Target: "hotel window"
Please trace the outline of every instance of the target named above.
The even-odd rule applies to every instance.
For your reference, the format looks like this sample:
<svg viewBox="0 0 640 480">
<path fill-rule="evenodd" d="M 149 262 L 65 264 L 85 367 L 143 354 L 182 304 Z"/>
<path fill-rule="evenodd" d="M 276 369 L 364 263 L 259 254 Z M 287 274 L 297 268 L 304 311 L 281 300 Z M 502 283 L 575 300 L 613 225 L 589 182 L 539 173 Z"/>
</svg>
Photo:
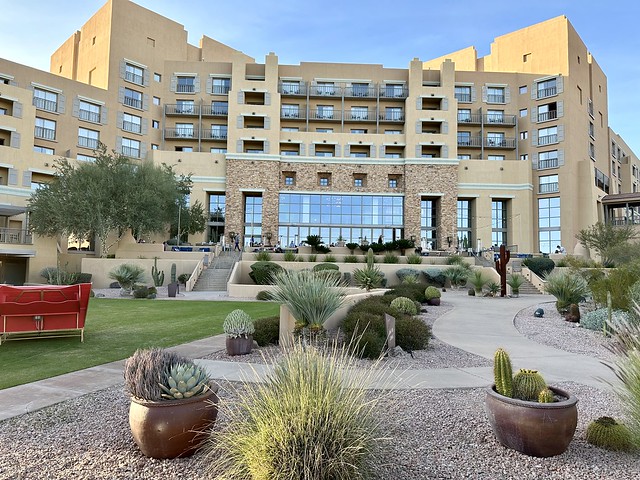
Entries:
<svg viewBox="0 0 640 480">
<path fill-rule="evenodd" d="M 77 160 L 82 161 L 91 162 L 95 162 L 96 158 L 93 156 L 86 155 L 82 154 L 77 154 Z"/>
<path fill-rule="evenodd" d="M 319 133 L 333 133 L 333 128 L 316 128 L 316 132 Z"/>
<path fill-rule="evenodd" d="M 50 155 L 54 155 L 54 149 L 46 147 L 35 145 L 34 146 L 34 152 L 36 152 Z"/>
<path fill-rule="evenodd" d="M 471 146 L 471 132 L 469 131 L 459 131 L 457 134 L 457 142 L 458 146 Z"/>
<path fill-rule="evenodd" d="M 467 123 L 472 121 L 471 113 L 471 109 L 458 109 L 457 117 L 457 121 L 463 123 Z"/>
<path fill-rule="evenodd" d="M 35 127 L 34 136 L 37 138 L 54 141 L 55 140 L 56 134 L 56 122 L 51 120 L 36 117 L 35 122 Z"/>
<path fill-rule="evenodd" d="M 471 90 L 471 86 L 455 86 L 454 97 L 460 102 L 467 103 L 471 103 L 472 99 Z"/>
<path fill-rule="evenodd" d="M 385 84 L 382 91 L 385 97 L 390 98 L 403 98 L 405 95 L 404 88 L 404 84 Z"/>
<path fill-rule="evenodd" d="M 136 158 L 140 158 L 141 142 L 137 140 L 125 138 L 122 138 L 122 154 L 126 156 Z"/>
<path fill-rule="evenodd" d="M 521 154 L 520 157 L 519 157 L 521 161 L 527 161 L 528 159 L 528 154 Z"/>
<path fill-rule="evenodd" d="M 213 125 L 212 123 L 211 128 L 211 138 L 214 139 L 226 139 L 228 135 L 228 126 L 226 125 Z"/>
<path fill-rule="evenodd" d="M 492 203 L 492 245 L 496 245 L 498 246 L 507 244 L 508 233 L 507 228 L 507 200 L 494 200 Z"/>
<path fill-rule="evenodd" d="M 526 117 L 528 114 L 528 109 L 526 108 L 519 110 L 519 116 L 522 117 Z"/>
<path fill-rule="evenodd" d="M 487 158 L 488 160 L 495 161 L 503 161 L 505 160 L 505 156 L 503 155 L 488 155 Z"/>
<path fill-rule="evenodd" d="M 138 109 L 143 109 L 143 97 L 142 93 L 125 87 L 124 90 L 124 99 L 123 104 Z"/>
<path fill-rule="evenodd" d="M 354 188 L 355 187 L 365 187 L 366 185 L 366 175 L 364 174 L 354 174 L 353 181 Z"/>
<path fill-rule="evenodd" d="M 94 130 L 90 130 L 85 128 L 80 127 L 78 131 L 78 146 L 95 150 L 98 146 L 99 138 L 99 132 Z"/>
<path fill-rule="evenodd" d="M 550 198 L 542 198 L 538 199 L 538 207 L 539 251 L 543 253 L 552 253 L 557 245 L 561 244 L 560 213 L 560 197 L 552 197 Z"/>
<path fill-rule="evenodd" d="M 591 122 L 589 122 L 588 132 L 590 137 L 593 139 L 595 139 L 595 131 L 594 124 Z"/>
<path fill-rule="evenodd" d="M 537 121 L 539 122 L 543 122 L 551 120 L 558 118 L 558 102 L 553 102 L 548 104 L 538 106 L 538 110 Z"/>
<path fill-rule="evenodd" d="M 558 133 L 557 135 L 558 129 L 556 125 L 552 127 L 544 128 L 538 130 L 538 145 L 543 146 L 541 145 L 546 145 L 558 142 Z"/>
<path fill-rule="evenodd" d="M 159 145 L 157 144 L 153 144 L 152 142 L 151 147 L 151 149 L 154 150 L 159 150 Z"/>
<path fill-rule="evenodd" d="M 400 107 L 385 107 L 385 115 L 384 119 L 386 120 L 395 121 L 401 121 L 404 119 L 403 116 L 402 108 Z"/>
<path fill-rule="evenodd" d="M 528 90 L 527 86 L 525 85 L 519 87 L 519 94 L 526 94 Z"/>
<path fill-rule="evenodd" d="M 9 111 L 5 108 L 0 108 L 0 115 L 7 115 L 7 111 Z"/>
<path fill-rule="evenodd" d="M 488 147 L 499 146 L 505 146 L 505 134 L 501 132 L 488 132 L 487 135 L 487 145 Z"/>
<path fill-rule="evenodd" d="M 210 149 L 210 153 L 227 153 L 227 149 L 225 148 L 215 147 L 211 147 Z"/>
<path fill-rule="evenodd" d="M 487 110 L 487 122 L 490 123 L 504 123 L 504 111 L 502 110 L 493 110 L 489 109 L 491 110 Z"/>
<path fill-rule="evenodd" d="M 282 126 L 281 131 L 286 132 L 299 132 L 299 127 L 283 127 Z"/>
<path fill-rule="evenodd" d="M 369 84 L 365 83 L 352 83 L 351 89 L 352 91 L 352 95 L 356 97 L 366 97 L 370 96 L 369 93 Z"/>
<path fill-rule="evenodd" d="M 367 129 L 351 129 L 350 132 L 352 134 L 365 134 L 367 133 Z"/>
<path fill-rule="evenodd" d="M 472 240 L 472 215 L 471 210 L 472 204 L 472 200 L 457 200 L 457 240 L 459 248 L 472 248 L 473 243 Z"/>
<path fill-rule="evenodd" d="M 291 186 L 295 185 L 295 177 L 293 175 L 289 175 L 285 176 L 284 185 Z"/>
<path fill-rule="evenodd" d="M 132 115 L 127 113 L 123 113 L 123 120 L 122 129 L 129 132 L 137 133 L 141 133 L 141 124 L 142 120 L 140 116 Z"/>
<path fill-rule="evenodd" d="M 298 81 L 292 81 L 282 80 L 281 90 L 283 94 L 295 95 L 299 95 L 301 92 L 300 86 L 300 82 Z"/>
<path fill-rule="evenodd" d="M 153 103 L 154 105 L 159 106 L 161 104 L 161 100 L 160 97 L 154 96 L 153 97 Z"/>
<path fill-rule="evenodd" d="M 352 106 L 351 109 L 351 119 L 354 120 L 367 120 L 368 118 L 368 110 L 366 106 Z"/>
<path fill-rule="evenodd" d="M 330 95 L 332 96 L 336 94 L 335 86 L 333 82 L 317 82 L 315 87 L 317 95 Z"/>
<path fill-rule="evenodd" d="M 528 131 L 521 131 L 519 135 L 521 141 L 522 140 L 526 140 L 528 137 Z"/>
<path fill-rule="evenodd" d="M 212 94 L 228 94 L 229 90 L 230 90 L 231 80 L 230 78 L 212 78 Z"/>
<path fill-rule="evenodd" d="M 487 94 L 487 103 L 506 103 L 505 91 L 505 87 L 492 87 L 490 86 L 486 88 Z"/>
<path fill-rule="evenodd" d="M 334 107 L 331 105 L 317 105 L 316 110 L 316 118 L 319 119 L 333 119 L 334 117 Z"/>
<path fill-rule="evenodd" d="M 331 180 L 330 174 L 319 174 L 318 179 L 318 185 L 321 186 L 326 187 L 330 186 L 330 178 Z"/>
<path fill-rule="evenodd" d="M 143 68 L 127 63 L 125 65 L 125 74 L 124 78 L 128 81 L 134 83 L 138 85 L 144 85 L 144 72 Z"/>
<path fill-rule="evenodd" d="M 438 248 L 437 243 L 437 227 L 438 223 L 437 208 L 437 204 L 438 200 L 433 198 L 421 198 L 421 245 L 423 241 L 429 250 Z"/>
<path fill-rule="evenodd" d="M 179 113 L 186 114 L 193 114 L 195 111 L 195 105 L 193 100 L 189 100 L 178 99 L 176 102 L 176 113 L 181 114 Z"/>
<path fill-rule="evenodd" d="M 282 104 L 281 110 L 281 114 L 282 118 L 293 118 L 297 119 L 300 118 L 300 106 L 297 104 Z"/>
<path fill-rule="evenodd" d="M 195 76 L 178 76 L 177 78 L 176 93 L 195 93 Z"/>
<path fill-rule="evenodd" d="M 78 118 L 89 122 L 96 123 L 100 123 L 101 113 L 101 106 L 86 101 L 80 100 L 79 103 Z"/>
<path fill-rule="evenodd" d="M 161 78 L 162 78 L 161 74 L 157 73 L 154 73 L 154 81 L 159 83 L 161 82 Z"/>
<path fill-rule="evenodd" d="M 361 178 L 354 178 L 354 187 L 363 187 L 363 179 Z"/>
<path fill-rule="evenodd" d="M 254 244 L 256 236 L 259 240 L 262 236 L 263 197 L 259 195 L 255 196 L 247 194 L 244 200 L 244 240 L 245 244 Z"/>
<path fill-rule="evenodd" d="M 595 168 L 595 185 L 606 193 L 610 193 L 610 178 L 602 172 L 599 169 Z"/>
<path fill-rule="evenodd" d="M 539 99 L 548 97 L 553 96 L 557 94 L 557 83 L 556 78 L 545 80 L 546 81 L 537 82 L 537 98 Z"/>
<path fill-rule="evenodd" d="M 471 155 L 469 154 L 458 154 L 457 157 L 460 160 L 469 160 L 471 159 Z"/>
<path fill-rule="evenodd" d="M 175 127 L 176 129 L 176 136 L 180 137 L 193 138 L 194 136 L 194 127 L 192 123 L 176 123 Z"/>
<path fill-rule="evenodd" d="M 388 181 L 388 187 L 391 188 L 397 188 L 398 186 L 398 179 L 396 178 L 389 178 Z"/>
<path fill-rule="evenodd" d="M 550 193 L 554 193 L 559 191 L 558 174 L 554 175 L 539 176 L 539 193 L 542 194 Z"/>
<path fill-rule="evenodd" d="M 33 88 L 33 105 L 38 109 L 47 111 L 52 112 L 58 112 L 58 95 L 57 93 L 39 88 Z"/>
<path fill-rule="evenodd" d="M 553 151 L 540 152 L 538 155 L 538 169 L 556 168 L 559 166 L 558 155 L 558 150 L 551 150 Z"/>
<path fill-rule="evenodd" d="M 215 101 L 213 102 L 212 103 L 212 114 L 217 115 L 228 115 L 228 102 L 224 101 Z"/>
<path fill-rule="evenodd" d="M 593 143 L 589 143 L 588 150 L 589 155 L 591 159 L 595 161 L 595 146 Z"/>
<path fill-rule="evenodd" d="M 402 134 L 402 131 L 400 130 L 385 130 L 384 133 L 387 134 L 394 134 L 392 135 L 398 134 Z"/>
<path fill-rule="evenodd" d="M 152 120 L 152 128 L 155 129 L 159 129 L 159 121 L 157 120 Z"/>
</svg>

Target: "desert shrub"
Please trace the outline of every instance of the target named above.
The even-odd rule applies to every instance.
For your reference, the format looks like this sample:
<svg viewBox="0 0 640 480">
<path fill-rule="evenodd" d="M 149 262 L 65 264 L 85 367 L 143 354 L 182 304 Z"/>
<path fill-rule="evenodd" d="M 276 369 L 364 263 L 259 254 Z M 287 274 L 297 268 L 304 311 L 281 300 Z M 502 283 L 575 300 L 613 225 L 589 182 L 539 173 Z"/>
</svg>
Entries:
<svg viewBox="0 0 640 480">
<path fill-rule="evenodd" d="M 388 253 L 384 255 L 383 262 L 387 264 L 395 264 L 399 263 L 399 257 L 396 255 L 392 253 Z"/>
<path fill-rule="evenodd" d="M 255 262 L 250 266 L 251 270 L 249 273 L 250 278 L 258 285 L 266 285 L 273 284 L 273 277 L 276 273 L 281 272 L 284 270 L 281 266 L 275 263 L 271 262 Z"/>
<path fill-rule="evenodd" d="M 422 256 L 414 253 L 407 256 L 407 263 L 410 264 L 421 264 L 422 262 Z"/>
<path fill-rule="evenodd" d="M 489 292 L 492 296 L 495 296 L 501 289 L 501 285 L 498 283 L 492 281 L 488 283 L 487 288 Z"/>
<path fill-rule="evenodd" d="M 630 311 L 632 308 L 630 290 L 634 283 L 636 283 L 640 277 L 640 269 L 638 263 L 632 263 L 623 265 L 617 268 L 609 270 L 607 275 L 596 280 L 592 280 L 589 284 L 594 300 L 598 305 L 607 305 L 607 293 L 611 293 L 612 308 Z"/>
<path fill-rule="evenodd" d="M 444 274 L 444 271 L 440 269 L 433 269 L 429 270 L 423 270 L 423 273 L 426 279 L 427 284 L 436 286 L 441 288 L 445 286 L 447 278 Z"/>
<path fill-rule="evenodd" d="M 263 301 L 268 301 L 272 299 L 270 292 L 265 290 L 262 290 L 261 292 L 260 290 L 256 296 L 256 300 Z"/>
<path fill-rule="evenodd" d="M 367 265 L 362 269 L 354 269 L 353 276 L 355 282 L 358 287 L 368 290 L 382 286 L 385 279 L 384 274 L 379 268 L 375 266 L 375 257 L 372 249 L 369 249 L 366 255 L 366 261 Z"/>
<path fill-rule="evenodd" d="M 352 274 L 349 272 L 343 272 L 342 275 L 342 281 L 345 287 L 346 286 L 350 286 L 352 282 Z"/>
<path fill-rule="evenodd" d="M 452 286 L 462 287 L 466 285 L 468 276 L 470 269 L 466 268 L 461 265 L 455 265 L 450 267 L 443 271 L 443 275 L 450 280 Z"/>
<path fill-rule="evenodd" d="M 181 284 L 185 285 L 186 283 L 189 279 L 191 275 L 187 273 L 183 273 L 178 276 L 178 282 Z"/>
<path fill-rule="evenodd" d="M 386 250 L 385 249 L 384 244 L 372 243 L 369 246 L 369 248 L 373 250 L 374 253 L 379 254 L 377 253 L 381 253 Z"/>
<path fill-rule="evenodd" d="M 253 338 L 259 346 L 265 346 L 271 344 L 279 344 L 279 332 L 280 320 L 279 316 L 270 316 L 272 317 L 259 318 L 253 321 L 255 330 L 253 334 Z"/>
<path fill-rule="evenodd" d="M 336 261 L 336 257 L 333 255 L 331 255 L 327 254 L 326 256 L 325 254 L 324 261 L 326 263 L 335 263 Z"/>
<path fill-rule="evenodd" d="M 415 315 L 419 312 L 414 301 L 406 297 L 397 297 L 391 301 L 390 306 L 408 315 Z"/>
<path fill-rule="evenodd" d="M 419 278 L 420 276 L 420 271 L 416 269 L 408 268 L 403 268 L 396 271 L 396 275 L 400 281 L 401 282 L 403 282 L 406 277 L 415 277 Z"/>
<path fill-rule="evenodd" d="M 358 338 L 354 339 L 354 343 L 351 347 L 354 353 L 359 357 L 374 360 L 378 359 L 386 349 L 386 337 L 378 334 L 370 330 L 365 330 Z"/>
<path fill-rule="evenodd" d="M 424 284 L 411 284 L 403 283 L 395 286 L 383 295 L 383 297 L 389 297 L 393 298 L 402 297 L 406 297 L 410 299 L 415 302 L 422 303 L 426 302 L 426 298 L 424 294 Z"/>
<path fill-rule="evenodd" d="M 145 298 L 145 299 L 150 295 L 149 290 L 149 288 L 145 286 L 138 286 L 133 290 L 133 294 L 134 298 L 139 298 L 137 299 Z"/>
<path fill-rule="evenodd" d="M 524 282 L 524 280 L 525 280 L 523 276 L 519 274 L 512 274 L 507 277 L 507 281 L 506 282 L 511 288 L 514 293 L 517 293 Z"/>
<path fill-rule="evenodd" d="M 330 249 L 330 248 L 324 245 L 319 245 L 315 248 L 316 252 L 317 252 L 321 254 L 327 254 L 332 251 Z M 325 260 L 326 262 L 326 258 L 325 256 Z"/>
<path fill-rule="evenodd" d="M 607 325 L 607 331 L 611 328 L 615 329 L 615 326 L 621 322 L 628 321 L 632 318 L 631 314 L 621 310 L 612 310 L 612 319 L 611 321 L 612 325 L 608 325 L 608 308 L 601 308 L 582 314 L 579 323 L 581 327 L 591 330 L 598 331 L 605 331 L 605 325 Z"/>
<path fill-rule="evenodd" d="M 544 257 L 534 257 L 528 258 L 521 263 L 532 271 L 537 275 L 542 278 L 551 273 L 555 267 L 554 261 L 548 258 Z"/>
<path fill-rule="evenodd" d="M 586 296 L 590 294 L 587 282 L 583 277 L 570 271 L 561 271 L 557 270 L 546 276 L 546 280 L 544 288 L 545 292 L 556 297 L 556 307 L 559 313 L 564 313 L 571 303 L 577 304 L 584 300 Z"/>
<path fill-rule="evenodd" d="M 45 278 L 48 284 L 57 285 L 70 285 L 78 283 L 90 283 L 91 274 L 82 274 L 85 275 L 89 275 L 89 282 L 79 282 L 78 279 L 80 274 L 67 271 L 61 268 L 53 267 L 45 267 L 40 273 L 41 276 Z"/>
<path fill-rule="evenodd" d="M 441 298 L 441 294 L 439 290 L 435 287 L 434 286 L 430 286 L 425 289 L 424 294 L 426 300 L 430 300 L 436 298 Z"/>
<path fill-rule="evenodd" d="M 353 253 L 359 246 L 360 245 L 354 242 L 350 242 L 345 244 L 346 248 L 347 248 Z"/>
<path fill-rule="evenodd" d="M 91 283 L 92 278 L 92 274 L 90 273 L 77 273 L 76 283 Z"/>
<path fill-rule="evenodd" d="M 398 245 L 397 241 L 392 241 L 384 243 L 384 249 L 387 251 L 393 251 L 398 249 Z"/>
<path fill-rule="evenodd" d="M 431 328 L 419 318 L 415 317 L 403 317 L 396 319 L 396 344 L 400 346 L 404 350 L 409 351 L 422 350 L 427 348 L 431 335 Z"/>
<path fill-rule="evenodd" d="M 575 269 L 598 268 L 599 264 L 593 260 L 585 258 L 578 256 L 567 255 L 560 259 L 555 262 L 555 267 L 567 267 Z"/>
<path fill-rule="evenodd" d="M 401 283 L 404 284 L 421 284 L 419 275 L 408 275 L 403 278 L 403 279 Z"/>
<path fill-rule="evenodd" d="M 283 260 L 289 262 L 295 262 L 297 259 L 295 252 L 291 251 L 285 251 L 283 255 Z"/>
<path fill-rule="evenodd" d="M 447 265 L 459 265 L 466 264 L 463 257 L 459 255 L 451 255 L 447 257 L 446 262 Z"/>
<path fill-rule="evenodd" d="M 310 254 L 309 256 L 308 254 L 307 260 L 308 262 L 315 263 L 317 260 L 317 255 L 315 254 Z"/>
<path fill-rule="evenodd" d="M 343 260 L 345 264 L 346 263 L 358 263 L 358 257 L 355 255 L 346 255 Z"/>
<path fill-rule="evenodd" d="M 376 398 L 365 388 L 377 372 L 372 368 L 356 373 L 353 358 L 345 351 L 335 347 L 329 351 L 303 347 L 298 344 L 266 378 L 264 383 L 245 383 L 242 394 L 236 401 L 221 404 L 222 414 L 229 419 L 226 428 L 212 429 L 205 451 L 204 460 L 213 474 L 223 471 L 227 478 L 298 479 L 353 479 L 372 478 L 378 459 L 383 456 L 379 423 L 383 417 L 376 410 Z"/>
<path fill-rule="evenodd" d="M 257 253 L 256 254 L 256 261 L 262 261 L 266 262 L 271 261 L 272 256 L 271 255 L 269 252 L 265 251 L 261 251 Z"/>
</svg>

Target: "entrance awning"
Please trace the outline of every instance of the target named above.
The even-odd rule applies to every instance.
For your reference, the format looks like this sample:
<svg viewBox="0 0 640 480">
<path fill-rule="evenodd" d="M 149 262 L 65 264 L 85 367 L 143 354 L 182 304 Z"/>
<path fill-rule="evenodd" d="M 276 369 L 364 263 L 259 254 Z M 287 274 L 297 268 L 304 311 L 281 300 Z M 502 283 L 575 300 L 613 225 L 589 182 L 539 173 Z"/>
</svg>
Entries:
<svg viewBox="0 0 640 480">
<path fill-rule="evenodd" d="M 23 206 L 5 205 L 0 205 L 0 216 L 4 216 L 9 217 L 21 214 L 26 212 L 27 207 Z"/>
</svg>

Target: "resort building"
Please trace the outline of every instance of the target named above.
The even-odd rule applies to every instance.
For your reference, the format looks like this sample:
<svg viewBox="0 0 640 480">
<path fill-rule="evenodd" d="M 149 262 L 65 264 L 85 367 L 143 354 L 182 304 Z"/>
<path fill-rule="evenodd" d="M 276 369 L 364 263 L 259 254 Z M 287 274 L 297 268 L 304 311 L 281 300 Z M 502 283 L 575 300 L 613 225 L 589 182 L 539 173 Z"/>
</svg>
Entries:
<svg viewBox="0 0 640 480">
<path fill-rule="evenodd" d="M 231 232 L 240 234 L 243 242 L 298 243 L 310 234 L 319 234 L 325 242 L 410 238 L 434 250 L 479 249 L 502 243 L 519 252 L 552 252 L 559 243 L 574 253 L 576 232 L 604 218 L 603 196 L 638 192 L 640 161 L 608 124 L 607 77 L 564 15 L 496 38 L 489 55 L 479 58 L 473 46 L 426 62 L 415 57 L 404 70 L 372 64 L 301 63 L 297 65 L 280 64 L 276 53 L 268 53 L 262 62 L 204 35 L 197 46 L 188 44 L 184 26 L 127 0 L 110 0 L 51 55 L 50 73 L 0 59 L 0 214 L 5 222 L 0 229 L 0 251 L 4 280 L 14 283 L 37 281 L 40 269 L 55 264 L 58 251 L 66 252 L 68 240 L 32 237 L 24 207 L 32 191 L 53 176 L 53 160 L 60 156 L 91 162 L 98 141 L 133 159 L 174 165 L 179 173 L 193 173 L 194 188 L 190 196 L 209 206 L 210 220 L 206 232 L 190 237 L 191 243 L 229 241 Z"/>
</svg>

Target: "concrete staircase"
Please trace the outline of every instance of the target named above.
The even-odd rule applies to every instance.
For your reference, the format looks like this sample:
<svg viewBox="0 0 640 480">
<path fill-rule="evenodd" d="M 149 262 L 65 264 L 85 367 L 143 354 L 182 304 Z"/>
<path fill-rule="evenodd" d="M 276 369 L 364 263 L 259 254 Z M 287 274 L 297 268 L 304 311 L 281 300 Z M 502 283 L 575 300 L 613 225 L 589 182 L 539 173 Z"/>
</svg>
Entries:
<svg viewBox="0 0 640 480">
<path fill-rule="evenodd" d="M 525 277 L 523 283 L 520 287 L 519 290 L 519 294 L 522 295 L 538 295 L 542 293 L 530 282 Z"/>
<path fill-rule="evenodd" d="M 204 270 L 198 279 L 193 289 L 195 291 L 226 291 L 228 278 L 235 264 L 241 257 L 241 252 L 225 251 L 214 259 L 213 263 Z"/>
</svg>

